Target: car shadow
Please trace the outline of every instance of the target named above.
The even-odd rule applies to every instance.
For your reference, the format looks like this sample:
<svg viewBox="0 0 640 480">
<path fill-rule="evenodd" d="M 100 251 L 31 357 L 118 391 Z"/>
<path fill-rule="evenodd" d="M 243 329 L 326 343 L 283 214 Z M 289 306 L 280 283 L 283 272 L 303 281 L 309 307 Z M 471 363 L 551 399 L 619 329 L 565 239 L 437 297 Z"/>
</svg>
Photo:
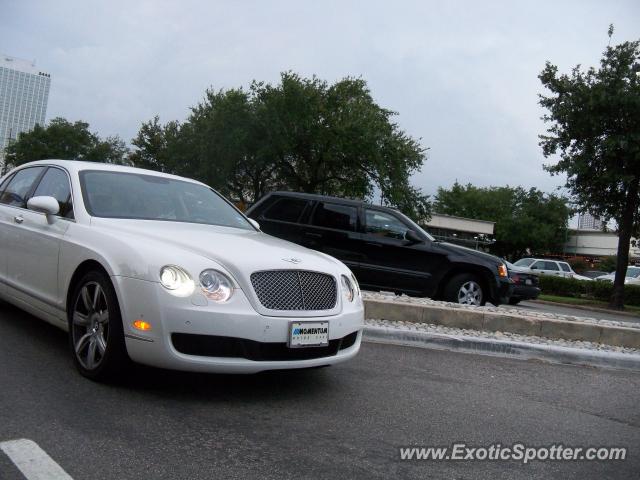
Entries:
<svg viewBox="0 0 640 480">
<path fill-rule="evenodd" d="M 82 377 L 73 366 L 70 356 L 65 332 L 5 302 L 0 302 L 0 335 L 5 334 L 0 343 L 10 342 L 4 352 L 10 357 L 27 345 L 29 351 L 23 361 L 28 363 L 22 368 L 41 368 L 45 364 L 49 375 L 55 375 L 61 381 L 80 389 L 92 388 L 115 394 L 125 391 L 136 396 L 160 397 L 186 401 L 193 399 L 201 399 L 226 401 L 235 399 L 247 402 L 282 399 L 300 396 L 315 395 L 340 382 L 336 368 L 322 368 L 270 371 L 247 375 L 199 373 L 166 370 L 132 363 L 120 377 L 108 383 L 98 383 Z"/>
</svg>

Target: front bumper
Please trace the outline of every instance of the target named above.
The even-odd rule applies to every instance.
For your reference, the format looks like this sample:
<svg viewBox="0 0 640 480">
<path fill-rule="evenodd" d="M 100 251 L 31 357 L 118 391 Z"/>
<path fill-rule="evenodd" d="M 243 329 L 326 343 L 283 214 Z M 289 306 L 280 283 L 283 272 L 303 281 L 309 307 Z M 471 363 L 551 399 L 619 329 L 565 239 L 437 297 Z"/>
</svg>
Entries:
<svg viewBox="0 0 640 480">
<path fill-rule="evenodd" d="M 522 300 L 532 299 L 536 299 L 540 294 L 542 290 L 538 287 L 534 286 L 516 285 L 513 290 L 511 297 Z"/>
<path fill-rule="evenodd" d="M 262 315 L 255 311 L 242 291 L 238 290 L 229 301 L 222 305 L 209 302 L 199 293 L 183 298 L 173 296 L 156 283 L 125 277 L 116 276 L 112 278 L 120 303 L 127 350 L 131 359 L 139 363 L 163 368 L 192 371 L 226 373 L 254 373 L 266 370 L 305 368 L 336 364 L 354 358 L 360 347 L 364 322 L 364 311 L 361 298 L 349 304 L 344 303 L 338 314 L 324 317 L 275 317 Z M 287 349 L 290 322 L 298 320 L 310 321 L 318 320 L 329 321 L 329 339 L 331 348 L 315 347 L 300 349 Z M 140 333 L 131 325 L 135 319 L 142 319 L 151 324 L 152 330 Z"/>
<path fill-rule="evenodd" d="M 514 286 L 510 279 L 496 276 L 496 280 L 493 286 L 492 297 L 492 303 L 497 306 L 503 303 L 508 303 L 509 299 L 512 294 Z"/>
</svg>

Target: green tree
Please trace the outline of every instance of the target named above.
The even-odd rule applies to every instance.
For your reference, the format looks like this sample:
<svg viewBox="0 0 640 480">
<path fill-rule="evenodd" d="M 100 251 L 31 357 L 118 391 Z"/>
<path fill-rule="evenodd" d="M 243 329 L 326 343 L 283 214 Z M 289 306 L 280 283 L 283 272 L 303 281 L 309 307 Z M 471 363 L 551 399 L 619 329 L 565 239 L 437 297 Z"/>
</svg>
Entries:
<svg viewBox="0 0 640 480">
<path fill-rule="evenodd" d="M 559 250 L 565 239 L 570 210 L 564 198 L 551 194 L 546 194 L 534 188 L 526 190 L 521 187 L 476 187 L 470 184 L 463 186 L 456 182 L 450 189 L 439 188 L 434 203 L 434 211 L 438 213 L 496 222 L 495 229 L 495 242 L 490 248 L 495 254 L 513 259 L 525 255 L 527 251 L 545 253 Z"/>
<path fill-rule="evenodd" d="M 640 193 L 640 41 L 635 41 L 607 47 L 602 56 L 599 69 L 590 68 L 584 72 L 578 65 L 568 74 L 559 74 L 557 67 L 548 62 L 539 77 L 542 83 L 551 93 L 547 96 L 540 95 L 540 104 L 549 111 L 542 119 L 551 124 L 546 135 L 541 135 L 541 147 L 546 158 L 559 153 L 559 161 L 545 167 L 551 174 L 566 173 L 567 185 L 582 210 L 616 221 L 619 235 L 616 272 L 611 307 L 622 308 L 624 301 L 624 281 L 628 263 L 631 235 L 638 231 Z M 610 27 L 609 36 L 614 32 Z"/>
<path fill-rule="evenodd" d="M 124 142 L 117 136 L 108 137 L 103 140 L 97 134 L 90 132 L 88 123 L 79 121 L 72 123 L 63 118 L 53 118 L 47 126 L 36 125 L 30 132 L 21 133 L 16 141 L 9 144 L 6 150 L 6 162 L 8 166 L 17 166 L 32 161 L 46 159 L 62 159 L 81 160 L 122 164 L 127 157 L 128 150 Z"/>
<path fill-rule="evenodd" d="M 242 202 L 252 203 L 271 189 L 280 189 L 369 199 L 380 191 L 385 201 L 414 216 L 428 216 L 429 199 L 410 183 L 410 178 L 421 166 L 425 158 L 425 149 L 414 139 L 405 134 L 391 119 L 396 114 L 375 104 L 364 79 L 347 78 L 330 85 L 316 77 L 302 78 L 293 73 L 282 73 L 280 84 L 274 85 L 254 81 L 248 89 L 208 90 L 203 101 L 193 108 L 189 117 L 183 124 L 161 125 L 157 118 L 144 124 L 133 143 L 138 148 L 130 157 L 134 164 L 196 177 Z"/>
</svg>

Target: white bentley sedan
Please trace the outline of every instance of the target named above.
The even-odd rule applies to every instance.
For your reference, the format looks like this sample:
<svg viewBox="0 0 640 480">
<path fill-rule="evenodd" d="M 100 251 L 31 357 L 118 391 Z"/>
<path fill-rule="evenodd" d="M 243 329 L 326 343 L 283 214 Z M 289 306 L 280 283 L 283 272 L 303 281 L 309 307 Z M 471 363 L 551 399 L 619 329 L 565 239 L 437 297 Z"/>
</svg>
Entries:
<svg viewBox="0 0 640 480">
<path fill-rule="evenodd" d="M 3 177 L 0 184 L 0 297 L 42 319 L 68 331 L 69 344 L 74 363 L 83 375 L 98 380 L 113 377 L 131 360 L 148 365 L 172 369 L 212 372 L 249 373 L 266 370 L 315 367 L 334 364 L 355 357 L 360 347 L 364 313 L 359 287 L 350 270 L 337 259 L 261 233 L 258 226 L 212 189 L 197 181 L 140 169 L 86 162 L 47 160 L 23 165 Z"/>
</svg>

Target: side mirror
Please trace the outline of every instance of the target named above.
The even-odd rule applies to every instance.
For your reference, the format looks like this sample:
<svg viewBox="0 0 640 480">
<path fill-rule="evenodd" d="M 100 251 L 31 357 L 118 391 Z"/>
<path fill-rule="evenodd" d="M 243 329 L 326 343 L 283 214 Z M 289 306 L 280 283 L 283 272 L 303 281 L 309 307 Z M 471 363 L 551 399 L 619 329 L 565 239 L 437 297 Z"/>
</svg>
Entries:
<svg viewBox="0 0 640 480">
<path fill-rule="evenodd" d="M 47 218 L 50 222 L 49 216 L 53 216 L 59 213 L 59 204 L 57 200 L 53 197 L 49 196 L 37 196 L 29 199 L 27 203 L 27 209 L 47 214 Z"/>
<path fill-rule="evenodd" d="M 412 243 L 419 243 L 423 242 L 423 239 L 413 230 L 410 229 L 406 231 L 405 235 L 405 239 L 411 242 Z"/>
<path fill-rule="evenodd" d="M 253 226 L 258 230 L 260 230 L 260 224 L 258 222 L 251 218 L 248 218 L 248 219 L 252 226 Z"/>
<path fill-rule="evenodd" d="M 535 265 L 534 265 L 530 267 L 531 270 L 535 270 L 539 268 Z"/>
</svg>

